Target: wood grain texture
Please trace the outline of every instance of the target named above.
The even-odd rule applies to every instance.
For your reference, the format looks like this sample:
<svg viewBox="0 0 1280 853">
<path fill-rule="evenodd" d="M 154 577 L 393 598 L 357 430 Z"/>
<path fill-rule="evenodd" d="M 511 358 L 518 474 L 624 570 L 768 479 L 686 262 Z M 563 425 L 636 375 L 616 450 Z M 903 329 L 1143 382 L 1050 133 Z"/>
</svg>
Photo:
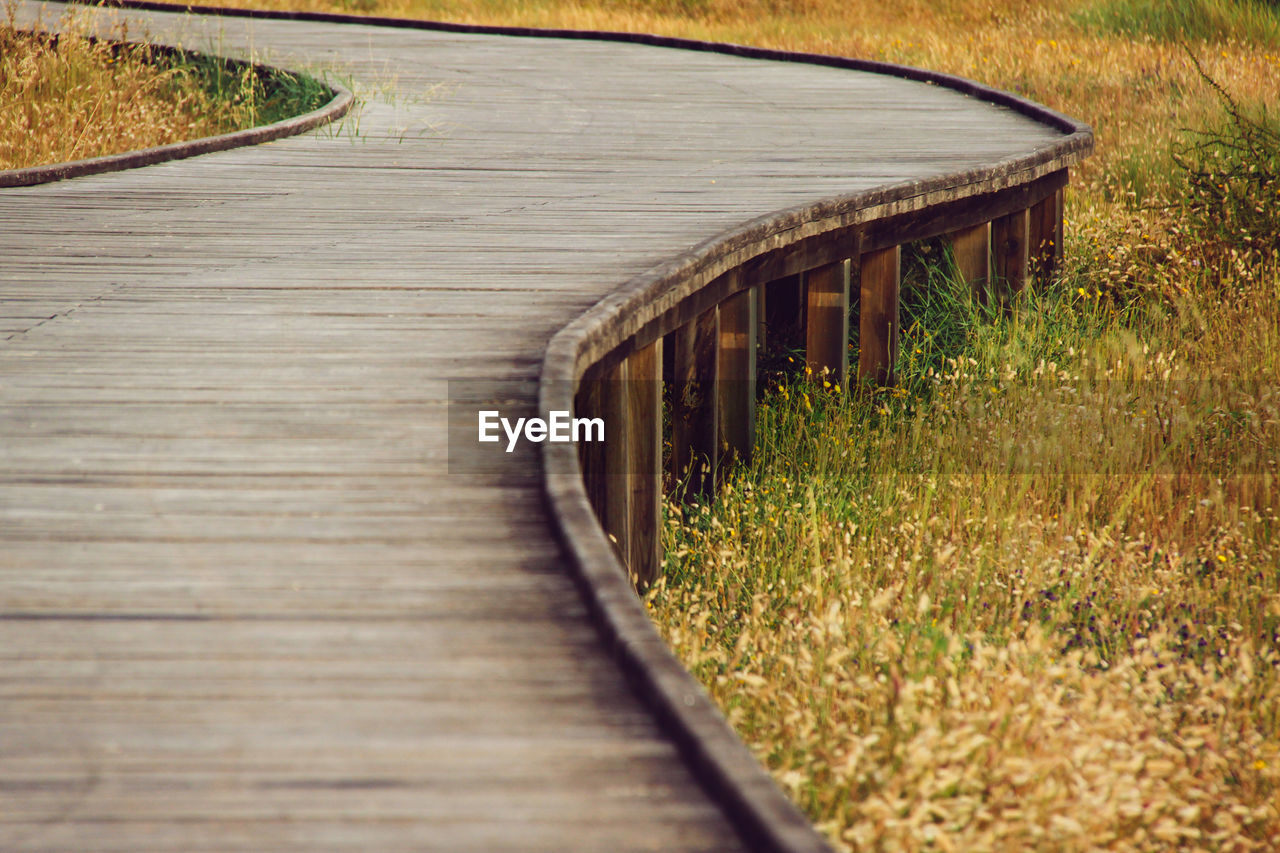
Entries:
<svg viewBox="0 0 1280 853">
<path fill-rule="evenodd" d="M 901 250 L 897 245 L 889 248 L 865 253 L 860 257 L 859 350 L 858 378 L 860 382 L 884 386 L 894 384 L 900 332 L 899 303 Z"/>
<path fill-rule="evenodd" d="M 658 340 L 632 354 L 627 360 L 626 400 L 627 404 L 626 487 L 628 492 L 629 532 L 627 553 L 629 570 L 638 589 L 645 590 L 660 576 L 662 557 L 660 534 L 662 514 L 662 451 L 663 433 L 662 344 Z"/>
<path fill-rule="evenodd" d="M 719 415 L 717 386 L 719 381 L 719 307 L 707 311 L 667 336 L 671 358 L 670 421 L 671 439 L 670 472 L 675 490 L 686 498 L 710 496 L 713 492 L 719 457 Z"/>
<path fill-rule="evenodd" d="M 991 224 L 991 240 L 993 259 L 993 274 L 996 294 L 999 301 L 1006 305 L 1025 288 L 1031 271 L 1029 245 L 1029 211 L 1025 209 L 997 218 Z"/>
<path fill-rule="evenodd" d="M 755 429 L 757 350 L 755 337 L 758 326 L 756 311 L 758 301 L 754 290 L 744 290 L 725 301 L 720 308 L 718 373 L 720 378 L 717 390 L 718 396 L 721 466 L 718 470 L 723 474 L 733 463 L 750 460 L 754 443 Z"/>
<path fill-rule="evenodd" d="M 306 136 L 115 174 L 0 192 L 0 776 L 0 848 L 7 850 L 641 850 L 820 849 L 821 841 L 760 770 L 646 625 L 607 544 L 561 533 L 595 523 L 585 497 L 540 467 L 565 446 L 520 446 L 461 472 L 446 430 L 459 389 L 477 388 L 515 415 L 561 393 L 567 410 L 582 370 L 634 333 L 706 290 L 739 288 L 725 274 L 762 253 L 848 225 L 1034 181 L 1085 151 L 1081 132 L 1000 97 L 987 101 L 924 82 L 757 55 L 680 51 L 639 44 L 260 19 L 189 17 L 110 12 L 165 41 L 288 65 L 321 64 L 351 80 L 363 103 L 342 123 Z M 614 319 L 558 357 L 552 339 L 602 305 Z M 742 345 L 756 332 L 755 300 L 744 290 Z M 732 367 L 747 382 L 755 361 Z"/>
<path fill-rule="evenodd" d="M 969 284 L 975 296 L 983 300 L 989 283 L 991 260 L 990 223 L 983 223 L 979 225 L 952 232 L 950 236 L 951 250 L 958 274 Z"/>
<path fill-rule="evenodd" d="M 846 384 L 848 376 L 850 289 L 850 272 L 848 260 L 816 268 L 806 273 L 806 340 L 805 353 L 806 365 L 819 376 L 825 371 L 831 377 L 829 381 L 842 387 Z"/>
</svg>

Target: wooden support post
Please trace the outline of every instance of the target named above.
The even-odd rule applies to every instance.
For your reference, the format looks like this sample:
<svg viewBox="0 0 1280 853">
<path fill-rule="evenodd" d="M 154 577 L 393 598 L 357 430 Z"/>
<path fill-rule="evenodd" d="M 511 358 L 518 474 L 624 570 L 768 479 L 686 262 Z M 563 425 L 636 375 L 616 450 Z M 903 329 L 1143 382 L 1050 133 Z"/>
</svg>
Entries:
<svg viewBox="0 0 1280 853">
<path fill-rule="evenodd" d="M 860 382 L 869 382 L 879 385 L 891 385 L 895 379 L 894 372 L 898 351 L 899 319 L 900 247 L 894 247 L 862 254 L 860 260 L 860 295 L 859 328 L 860 347 L 858 377 Z"/>
<path fill-rule="evenodd" d="M 985 304 L 989 286 L 990 270 L 990 222 L 950 233 L 953 257 L 958 273 L 970 286 L 974 299 Z"/>
<path fill-rule="evenodd" d="M 775 351 L 798 350 L 804 345 L 805 335 L 804 314 L 805 310 L 804 285 L 802 276 L 797 274 L 768 282 L 765 286 L 766 294 L 764 301 L 767 313 L 764 319 L 771 347 Z"/>
<path fill-rule="evenodd" d="M 577 445 L 585 492 L 597 519 L 603 520 L 605 516 L 605 503 L 607 495 L 606 482 L 605 442 L 595 442 L 583 441 Z M 577 418 L 604 418 L 604 389 L 598 375 L 591 374 L 583 377 L 574 399 L 574 413 Z"/>
<path fill-rule="evenodd" d="M 718 393 L 719 359 L 719 310 L 713 307 L 694 320 L 671 333 L 668 337 L 671 341 L 671 472 L 673 481 L 678 482 L 687 477 L 686 496 L 710 496 L 714 487 L 714 475 L 719 455 Z"/>
<path fill-rule="evenodd" d="M 992 222 L 991 236 L 995 285 L 1001 303 L 1006 305 L 1025 288 L 1029 272 L 1028 237 L 1028 211 L 1024 209 L 998 218 Z"/>
<path fill-rule="evenodd" d="M 643 590 L 657 580 L 661 570 L 661 545 L 660 540 L 662 483 L 662 340 L 656 340 L 627 358 L 626 408 L 627 422 L 626 475 L 629 510 L 627 555 L 630 574 L 637 589 Z"/>
<path fill-rule="evenodd" d="M 1065 200 L 1066 187 L 1062 187 L 1057 190 L 1055 194 L 1054 221 L 1054 246 L 1053 261 L 1055 270 L 1061 263 L 1064 256 Z"/>
<path fill-rule="evenodd" d="M 742 461 L 749 460 L 754 442 L 756 393 L 756 335 L 757 325 L 755 288 L 739 292 L 720 304 L 718 403 L 721 459 L 719 469 L 722 473 L 735 458 Z"/>
<path fill-rule="evenodd" d="M 605 533 L 613 540 L 618 555 L 624 565 L 628 565 L 631 536 L 630 495 L 628 485 L 628 446 L 630 442 L 627 397 L 628 362 L 624 360 L 602 370 L 595 382 L 596 389 L 587 391 L 598 399 L 599 406 L 595 414 L 603 418 L 605 423 L 605 440 L 598 450 L 587 453 L 598 453 L 602 458 L 601 473 L 595 486 L 588 482 L 589 495 Z"/>
<path fill-rule="evenodd" d="M 1029 212 L 1028 240 L 1032 275 L 1039 281 L 1047 281 L 1057 266 L 1060 236 L 1059 207 L 1059 193 L 1055 192 L 1033 206 Z"/>
<path fill-rule="evenodd" d="M 845 386 L 848 376 L 849 302 L 849 263 L 845 261 L 822 266 L 806 273 L 807 287 L 806 338 L 805 357 L 807 366 L 818 375 L 825 368 L 831 376 L 831 382 Z"/>
<path fill-rule="evenodd" d="M 755 294 L 757 323 L 756 324 L 757 332 L 756 345 L 758 350 L 764 350 L 767 345 L 767 311 L 766 300 L 767 286 L 754 286 L 750 289 Z"/>
</svg>

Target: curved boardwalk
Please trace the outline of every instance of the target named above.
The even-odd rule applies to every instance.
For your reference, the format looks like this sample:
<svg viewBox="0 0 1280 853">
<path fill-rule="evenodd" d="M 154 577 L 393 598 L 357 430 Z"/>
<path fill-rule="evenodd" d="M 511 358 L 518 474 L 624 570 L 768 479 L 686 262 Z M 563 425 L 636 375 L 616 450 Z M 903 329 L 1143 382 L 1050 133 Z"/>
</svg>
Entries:
<svg viewBox="0 0 1280 853">
<path fill-rule="evenodd" d="M 482 381 L 530 407 L 548 339 L 605 294 L 701 242 L 767 212 L 906 180 L 983 168 L 1060 140 L 1063 134 L 1014 113 L 931 85 L 844 70 L 623 44 L 121 12 L 163 40 L 296 66 L 320 62 L 348 73 L 366 107 L 336 130 L 126 172 L 0 192 L 0 850 L 726 850 L 743 843 L 597 639 L 544 505 L 537 454 L 523 449 L 497 468 L 448 470 L 447 397 Z"/>
</svg>

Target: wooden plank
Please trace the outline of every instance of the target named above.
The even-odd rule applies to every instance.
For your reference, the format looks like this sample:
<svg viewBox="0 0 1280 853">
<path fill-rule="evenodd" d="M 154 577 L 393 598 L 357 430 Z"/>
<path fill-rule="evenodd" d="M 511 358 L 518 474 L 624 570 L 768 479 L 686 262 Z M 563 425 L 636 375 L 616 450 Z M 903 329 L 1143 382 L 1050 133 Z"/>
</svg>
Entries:
<svg viewBox="0 0 1280 853">
<path fill-rule="evenodd" d="M 606 422 L 606 442 L 579 442 L 577 446 L 583 481 L 589 500 L 597 518 L 603 520 L 607 513 L 607 465 L 606 448 L 610 443 L 608 409 L 609 404 L 603 382 L 598 373 L 592 378 L 584 377 L 575 396 L 574 416 L 593 419 L 598 417 Z"/>
<path fill-rule="evenodd" d="M 957 272 L 962 279 L 970 285 L 974 298 L 984 303 L 989 285 L 991 256 L 990 239 L 990 224 L 985 222 L 978 225 L 953 232 L 949 235 L 952 253 Z"/>
<path fill-rule="evenodd" d="M 807 295 L 805 360 L 808 367 L 817 375 L 830 375 L 830 381 L 844 388 L 848 378 L 849 355 L 850 263 L 844 262 L 823 266 L 805 274 Z"/>
<path fill-rule="evenodd" d="M 757 297 L 753 288 L 740 292 L 723 303 L 720 309 L 718 408 L 720 412 L 720 438 L 721 462 L 719 470 L 723 473 L 735 460 L 746 461 L 750 459 L 755 437 L 756 381 L 756 333 L 758 321 L 756 314 Z"/>
<path fill-rule="evenodd" d="M 667 336 L 672 360 L 670 386 L 671 475 L 681 486 L 677 489 L 684 497 L 708 497 L 713 491 L 719 454 L 719 416 L 717 387 L 719 378 L 719 310 L 711 309 L 697 319 Z"/>
<path fill-rule="evenodd" d="M 645 590 L 660 577 L 662 558 L 660 531 L 662 512 L 662 348 L 660 339 L 627 358 L 626 407 L 627 417 L 626 438 L 628 511 L 627 565 L 637 589 Z"/>
<path fill-rule="evenodd" d="M 1022 292 L 1027 283 L 1029 271 L 1028 236 L 1028 211 L 1024 209 L 999 218 L 992 222 L 991 235 L 993 262 L 993 289 L 1000 304 L 1007 305 Z"/>
<path fill-rule="evenodd" d="M 757 338 L 756 343 L 758 350 L 764 350 L 768 347 L 767 326 L 767 307 L 766 303 L 767 293 L 767 287 L 761 286 L 755 286 L 751 289 L 755 293 L 757 326 Z"/>
<path fill-rule="evenodd" d="M 1040 201 L 1031 208 L 1029 214 L 1029 247 L 1032 275 L 1038 280 L 1047 282 L 1060 266 L 1062 255 L 1063 206 L 1064 190 L 1060 189 L 1052 195 Z"/>
<path fill-rule="evenodd" d="M 883 386 L 893 385 L 899 340 L 900 247 L 894 247 L 861 254 L 860 263 L 859 339 L 860 343 L 858 381 Z"/>
<path fill-rule="evenodd" d="M 606 438 L 603 447 L 604 464 L 603 493 L 597 494 L 594 500 L 603 507 L 603 513 L 598 507 L 597 515 L 606 534 L 614 544 L 624 566 L 629 564 L 633 536 L 632 523 L 634 516 L 631 506 L 630 469 L 631 462 L 630 447 L 632 440 L 631 404 L 628 389 L 630 382 L 630 362 L 623 360 L 603 370 L 600 374 L 598 393 L 602 404 L 599 411 L 605 422 Z"/>
</svg>

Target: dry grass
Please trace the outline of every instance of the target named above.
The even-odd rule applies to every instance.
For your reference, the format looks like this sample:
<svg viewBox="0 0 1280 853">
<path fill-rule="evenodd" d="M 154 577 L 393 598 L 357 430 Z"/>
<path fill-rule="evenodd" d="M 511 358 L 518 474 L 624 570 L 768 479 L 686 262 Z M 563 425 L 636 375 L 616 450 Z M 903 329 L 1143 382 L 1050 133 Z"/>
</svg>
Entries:
<svg viewBox="0 0 1280 853">
<path fill-rule="evenodd" d="M 1177 45 L 1080 34 L 1068 50 L 1087 70 L 1060 69 L 1059 105 L 1100 126 L 1100 153 L 1071 194 L 1067 267 L 1053 285 L 1021 304 L 1011 320 L 986 315 L 951 278 L 944 258 L 921 249 L 907 286 L 900 388 L 851 401 L 811 376 L 773 390 L 761 412 L 760 456 L 711 507 L 668 508 L 666 581 L 649 599 L 656 619 L 766 765 L 838 844 L 853 849 L 1059 850 L 1276 849 L 1280 844 L 1280 249 L 1280 138 L 1260 110 L 1276 98 L 1274 73 L 1212 58 L 1275 57 L 1246 43 Z M 1003 41 L 1005 85 L 1047 100 L 1025 57 L 1064 39 Z M 1192 54 L 1241 104 L 1234 119 L 1191 61 Z M 1148 88 L 1132 86 L 1143 68 L 1150 70 Z"/>
<path fill-rule="evenodd" d="M 963 355 L 923 369 L 895 393 L 851 402 L 813 378 L 775 389 L 761 411 L 761 456 L 712 507 L 667 508 L 668 580 L 651 594 L 652 611 L 672 646 L 700 677 L 765 764 L 835 841 L 848 848 L 895 850 L 1273 849 L 1280 840 L 1280 538 L 1280 385 L 1280 282 L 1274 268 L 1237 290 L 1232 303 L 1213 315 L 1152 310 L 1138 333 L 1093 297 L 1025 304 L 1012 322 L 973 322 Z M 936 363 L 925 329 L 917 327 L 907 341 L 920 365 Z"/>
<path fill-rule="evenodd" d="M 121 48 L 85 37 L 88 28 L 71 13 L 60 24 L 58 38 L 39 37 L 16 29 L 11 7 L 5 24 L 0 24 L 0 169 L 19 168 L 95 157 L 228 132 L 269 122 L 317 107 L 329 97 L 327 90 L 313 79 L 287 77 L 265 78 L 244 67 L 229 67 L 211 60 L 196 62 L 171 59 L 144 45 Z M 128 29 L 119 27 L 111 38 L 128 41 Z"/>
</svg>

